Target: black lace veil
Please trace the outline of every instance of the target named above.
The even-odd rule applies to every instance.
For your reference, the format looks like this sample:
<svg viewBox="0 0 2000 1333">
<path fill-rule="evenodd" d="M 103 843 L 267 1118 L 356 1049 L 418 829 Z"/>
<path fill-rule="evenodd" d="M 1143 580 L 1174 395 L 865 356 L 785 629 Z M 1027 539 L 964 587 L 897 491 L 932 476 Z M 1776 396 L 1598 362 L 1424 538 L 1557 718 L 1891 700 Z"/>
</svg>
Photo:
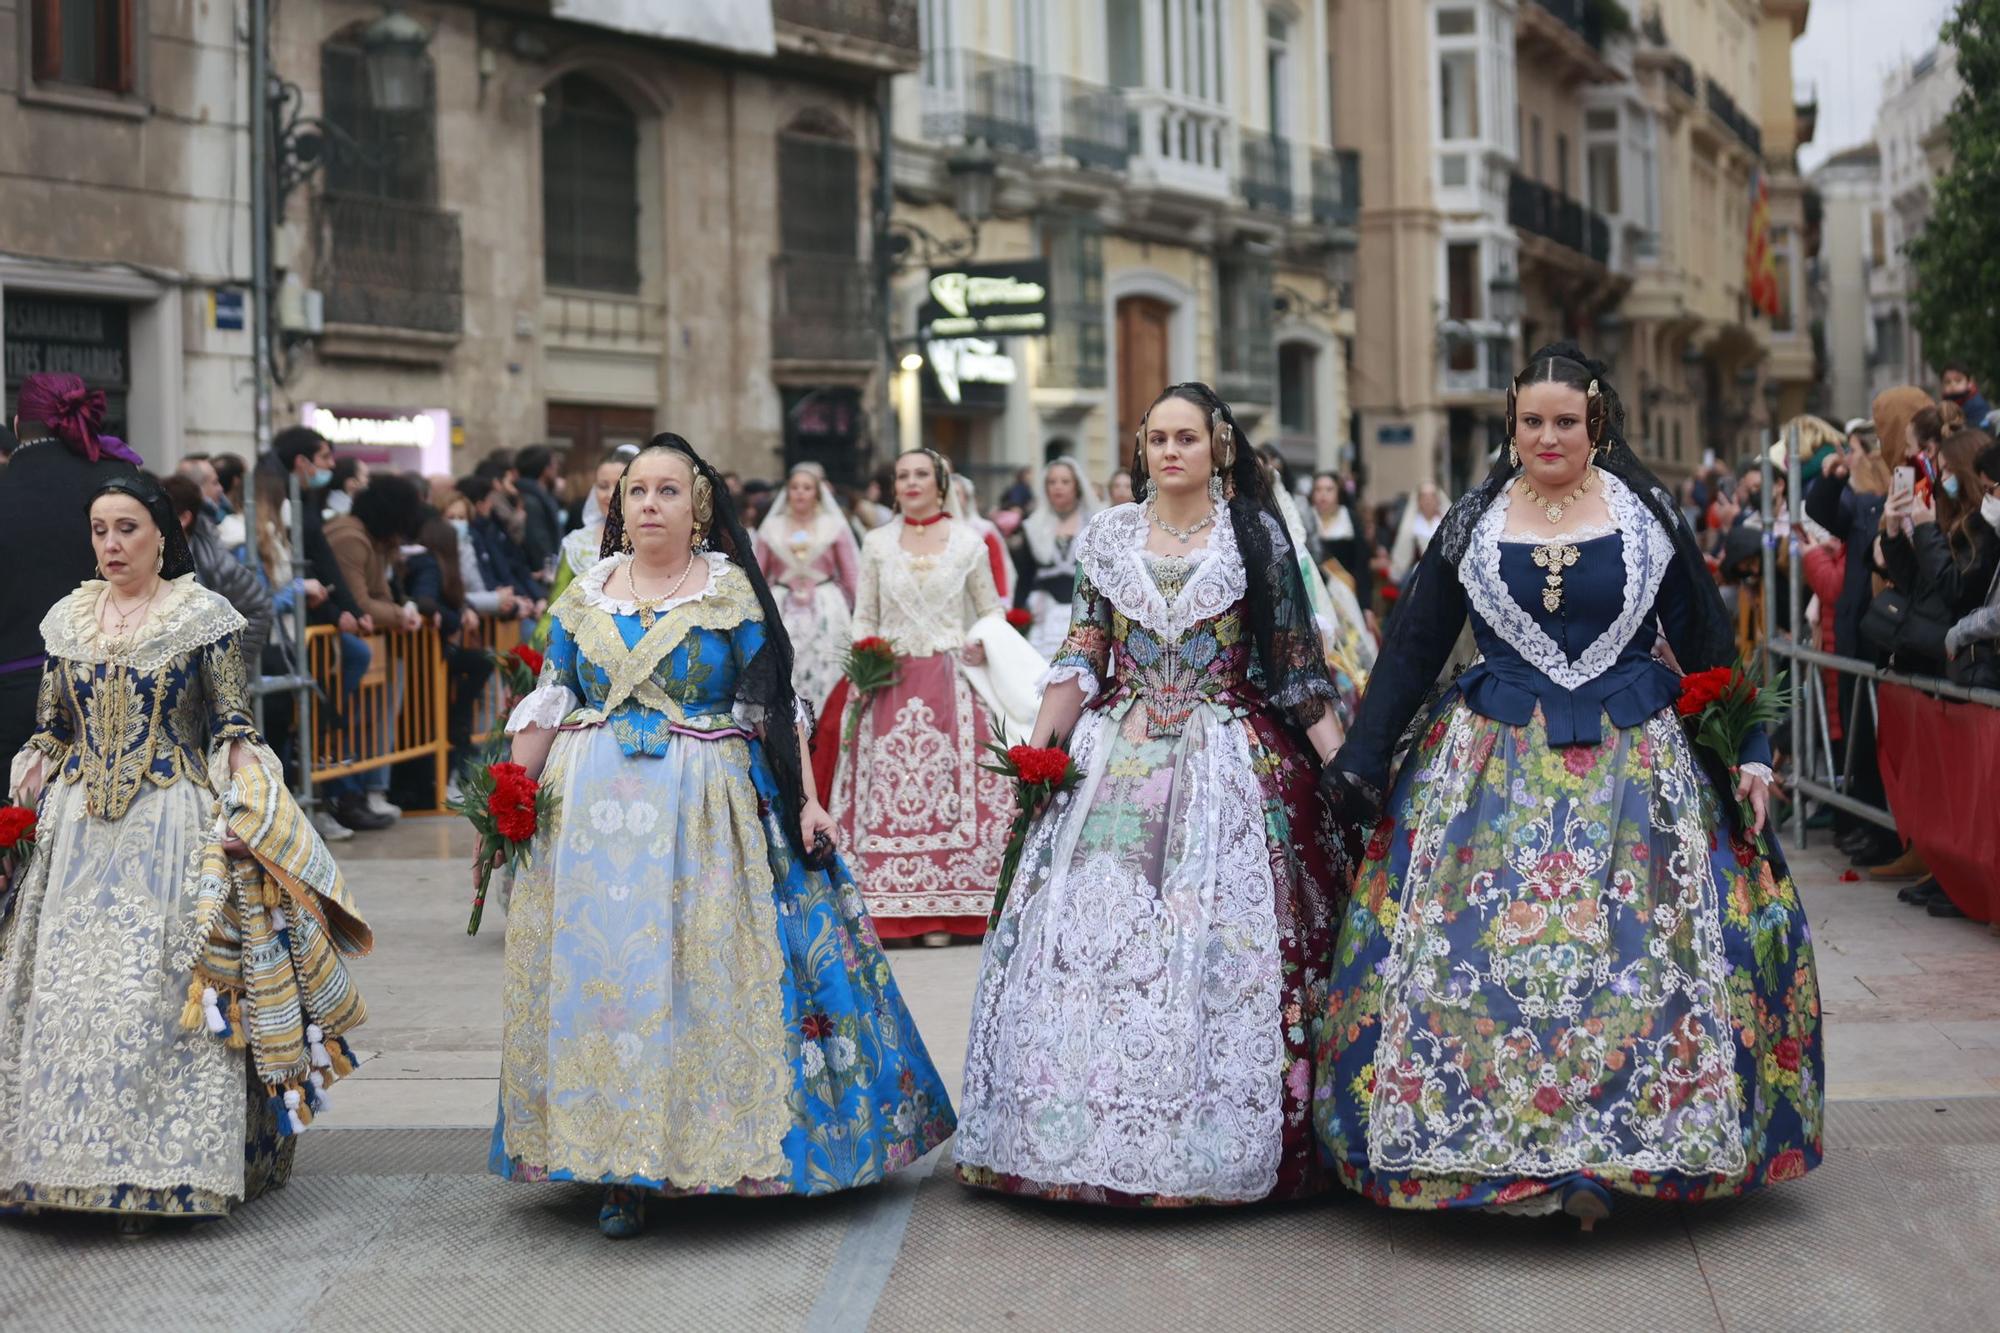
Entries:
<svg viewBox="0 0 2000 1333">
<path fill-rule="evenodd" d="M 695 508 L 698 527 L 707 508 L 706 544 L 733 562 L 749 580 L 762 612 L 765 635 L 764 647 L 742 669 L 736 682 L 736 698 L 764 717 L 764 751 L 779 792 L 781 822 L 796 853 L 805 857 L 811 850 L 800 845 L 800 822 L 805 799 L 797 724 L 798 704 L 792 683 L 794 653 L 770 588 L 756 561 L 752 539 L 743 527 L 721 476 L 678 434 L 663 432 L 627 462 L 627 469 L 651 452 L 674 452 L 688 461 L 696 480 Z M 600 550 L 600 559 L 624 549 L 623 478 L 608 506 Z"/>
<path fill-rule="evenodd" d="M 164 489 L 148 474 L 134 472 L 108 479 L 91 496 L 90 503 L 107 494 L 117 493 L 135 500 L 144 507 L 162 533 L 164 544 L 160 574 L 165 579 L 175 579 L 196 571 L 185 533 Z"/>
<path fill-rule="evenodd" d="M 1208 416 L 1215 436 L 1226 428 L 1235 452 L 1226 475 L 1231 489 L 1228 515 L 1246 573 L 1248 612 L 1264 690 L 1286 719 L 1303 734 L 1339 698 L 1327 671 L 1319 634 L 1308 602 L 1299 560 L 1292 548 L 1270 488 L 1270 476 L 1251 443 L 1237 426 L 1231 408 L 1204 382 L 1187 382 L 1167 387 L 1153 405 L 1175 396 L 1196 405 Z M 1147 480 L 1143 422 L 1134 443 L 1131 471 L 1135 490 L 1143 494 Z"/>
</svg>

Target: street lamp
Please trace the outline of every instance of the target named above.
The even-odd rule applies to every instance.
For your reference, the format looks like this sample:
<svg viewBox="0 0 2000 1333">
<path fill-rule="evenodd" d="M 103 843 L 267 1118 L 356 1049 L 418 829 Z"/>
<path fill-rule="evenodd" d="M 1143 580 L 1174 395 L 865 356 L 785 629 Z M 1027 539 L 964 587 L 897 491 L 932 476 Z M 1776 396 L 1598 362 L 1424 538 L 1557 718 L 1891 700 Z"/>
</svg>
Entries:
<svg viewBox="0 0 2000 1333">
<path fill-rule="evenodd" d="M 1522 288 L 1511 268 L 1503 267 L 1489 283 L 1489 312 L 1491 320 L 1503 325 L 1511 326 L 1519 317 Z"/>
<path fill-rule="evenodd" d="M 371 105 L 375 111 L 386 113 L 406 113 L 422 109 L 428 96 L 426 55 L 430 34 L 422 24 L 402 11 L 401 0 L 388 0 L 385 12 L 366 26 L 360 35 Z"/>
<path fill-rule="evenodd" d="M 991 216 L 997 172 L 997 159 L 983 139 L 964 143 L 947 158 L 946 167 L 951 180 L 955 211 L 975 234 L 979 225 Z"/>
</svg>

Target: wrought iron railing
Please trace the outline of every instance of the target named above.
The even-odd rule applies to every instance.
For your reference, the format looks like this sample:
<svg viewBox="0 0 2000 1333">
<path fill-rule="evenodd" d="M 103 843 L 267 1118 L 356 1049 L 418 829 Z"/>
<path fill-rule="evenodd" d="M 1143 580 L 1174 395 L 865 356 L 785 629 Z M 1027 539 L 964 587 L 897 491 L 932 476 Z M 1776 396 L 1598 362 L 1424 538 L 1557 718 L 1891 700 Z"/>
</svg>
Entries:
<svg viewBox="0 0 2000 1333">
<path fill-rule="evenodd" d="M 1350 149 L 1330 150 L 1314 150 L 1311 159 L 1311 208 L 1314 221 L 1323 226 L 1351 228 L 1356 225 L 1360 206 L 1360 166 L 1358 152 Z"/>
<path fill-rule="evenodd" d="M 1692 63 L 1682 57 L 1674 57 L 1667 65 L 1665 71 L 1668 79 L 1688 97 L 1692 100 L 1698 96 L 1697 79 Z"/>
<path fill-rule="evenodd" d="M 926 51 L 923 58 L 924 137 L 942 143 L 982 140 L 994 147 L 1035 155 L 1039 150 L 1037 71 L 1031 66 L 969 50 L 945 48 Z"/>
<path fill-rule="evenodd" d="M 1713 79 L 1707 79 L 1705 92 L 1708 109 L 1754 154 L 1762 155 L 1761 129 Z"/>
<path fill-rule="evenodd" d="M 772 14 L 776 20 L 822 31 L 842 34 L 902 49 L 913 56 L 919 51 L 919 24 L 916 0 L 772 0 Z"/>
<path fill-rule="evenodd" d="M 1059 152 L 1084 166 L 1123 172 L 1130 158 L 1128 112 L 1122 91 L 1065 76 L 1050 76 L 1051 95 L 1060 111 Z"/>
<path fill-rule="evenodd" d="M 873 270 L 865 261 L 836 256 L 780 253 L 772 257 L 772 357 L 781 360 L 826 361 L 869 361 L 878 355 Z"/>
<path fill-rule="evenodd" d="M 1239 162 L 1239 190 L 1251 208 L 1288 215 L 1293 209 L 1292 152 L 1290 141 L 1261 131 L 1245 131 L 1240 139 Z"/>
<path fill-rule="evenodd" d="M 369 196 L 328 192 L 320 194 L 321 262 L 326 321 L 332 323 L 458 334 L 463 327 L 462 242 L 458 215 L 428 206 Z"/>
<path fill-rule="evenodd" d="M 1596 5 L 1589 0 L 1535 0 L 1539 7 L 1548 12 L 1596 49 L 1601 49 L 1604 41 L 1604 31 L 1601 15 Z"/>
<path fill-rule="evenodd" d="M 1516 174 L 1510 179 L 1509 200 L 1509 224 L 1554 241 L 1602 263 L 1609 263 L 1611 244 L 1610 226 L 1606 219 L 1575 200 L 1529 178 Z"/>
</svg>

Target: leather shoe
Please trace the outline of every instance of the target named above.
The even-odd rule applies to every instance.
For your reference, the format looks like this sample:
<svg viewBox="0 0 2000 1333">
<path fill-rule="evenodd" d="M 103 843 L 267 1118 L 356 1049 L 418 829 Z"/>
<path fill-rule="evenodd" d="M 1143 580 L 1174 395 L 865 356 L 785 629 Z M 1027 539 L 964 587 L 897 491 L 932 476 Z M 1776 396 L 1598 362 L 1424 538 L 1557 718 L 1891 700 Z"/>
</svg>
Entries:
<svg viewBox="0 0 2000 1333">
<path fill-rule="evenodd" d="M 1897 896 L 1900 901 L 1921 905 L 1929 900 L 1941 887 L 1936 879 L 1932 877 L 1898 890 Z"/>
<path fill-rule="evenodd" d="M 1896 861 L 1907 853 L 1901 843 L 1892 839 L 1885 839 L 1865 846 L 1863 850 L 1850 858 L 1853 865 L 1858 868 L 1867 869 Z"/>
<path fill-rule="evenodd" d="M 1867 872 L 1871 879 L 1879 881 L 1908 878 L 1918 878 L 1928 875 L 1928 870 L 1921 856 L 1913 847 L 1894 860 L 1869 868 Z"/>
<path fill-rule="evenodd" d="M 357 792 L 337 797 L 332 805 L 332 812 L 336 820 L 350 829 L 357 831 L 379 831 L 391 827 L 395 820 L 389 816 L 378 814 L 369 808 L 365 794 Z"/>
<path fill-rule="evenodd" d="M 1926 905 L 1926 910 L 1930 916 L 1942 918 L 1963 918 L 1966 914 L 1947 897 L 1942 894 Z"/>
<path fill-rule="evenodd" d="M 1859 854 L 1874 842 L 1877 836 L 1872 826 L 1858 825 L 1837 836 L 1835 842 L 1838 849 L 1851 857 Z"/>
</svg>

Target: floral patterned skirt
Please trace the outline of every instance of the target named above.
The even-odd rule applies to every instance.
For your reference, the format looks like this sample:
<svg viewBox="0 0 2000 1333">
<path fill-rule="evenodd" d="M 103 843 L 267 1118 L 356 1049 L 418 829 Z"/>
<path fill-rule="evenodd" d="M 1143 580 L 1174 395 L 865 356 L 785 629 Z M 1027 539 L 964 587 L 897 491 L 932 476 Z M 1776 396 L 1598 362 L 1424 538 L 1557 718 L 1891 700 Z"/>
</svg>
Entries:
<svg viewBox="0 0 2000 1333">
<path fill-rule="evenodd" d="M 1084 715 L 1070 746 L 1084 779 L 1036 820 L 999 922 L 988 936 L 974 1003 L 956 1154 L 962 1181 L 1008 1192 L 1087 1202 L 1148 1205 L 1243 1202 L 1308 1195 L 1329 1185 L 1313 1142 L 1308 999 L 1321 982 L 1336 917 L 1336 836 L 1316 788 L 1316 768 L 1269 716 L 1199 706 L 1179 735 L 1148 735 L 1144 710 L 1127 704 Z"/>
<path fill-rule="evenodd" d="M 903 938 L 938 930 L 974 936 L 984 933 L 1015 808 L 1011 781 L 980 766 L 993 760 L 985 746 L 994 736 L 988 716 L 951 654 L 899 659 L 897 682 L 865 700 L 852 744 L 841 749 L 828 807 L 876 928 L 886 937 Z M 822 727 L 842 723 L 829 717 Z"/>
<path fill-rule="evenodd" d="M 759 743 L 735 734 L 709 739 L 677 736 L 662 758 L 627 755 L 608 727 L 561 733 L 543 774 L 561 805 L 518 877 L 508 910 L 500 1103 L 489 1166 L 503 1178 L 631 1184 L 667 1193 L 821 1194 L 877 1181 L 942 1142 L 955 1127 L 949 1099 L 888 968 L 853 883 L 838 865 L 830 875 L 806 870 L 770 810 L 777 794 Z"/>
<path fill-rule="evenodd" d="M 1523 728 L 1480 717 L 1454 697 L 1404 763 L 1345 918 L 1320 1026 L 1315 1120 L 1328 1159 L 1345 1182 L 1383 1205 L 1426 1209 L 1518 1204 L 1586 1177 L 1616 1191 L 1683 1200 L 1733 1194 L 1802 1175 L 1821 1160 L 1824 1105 L 1819 1000 L 1809 932 L 1797 894 L 1775 849 L 1730 838 L 1715 791 L 1671 709 L 1592 746 L 1551 748 L 1540 715 Z"/>
</svg>

